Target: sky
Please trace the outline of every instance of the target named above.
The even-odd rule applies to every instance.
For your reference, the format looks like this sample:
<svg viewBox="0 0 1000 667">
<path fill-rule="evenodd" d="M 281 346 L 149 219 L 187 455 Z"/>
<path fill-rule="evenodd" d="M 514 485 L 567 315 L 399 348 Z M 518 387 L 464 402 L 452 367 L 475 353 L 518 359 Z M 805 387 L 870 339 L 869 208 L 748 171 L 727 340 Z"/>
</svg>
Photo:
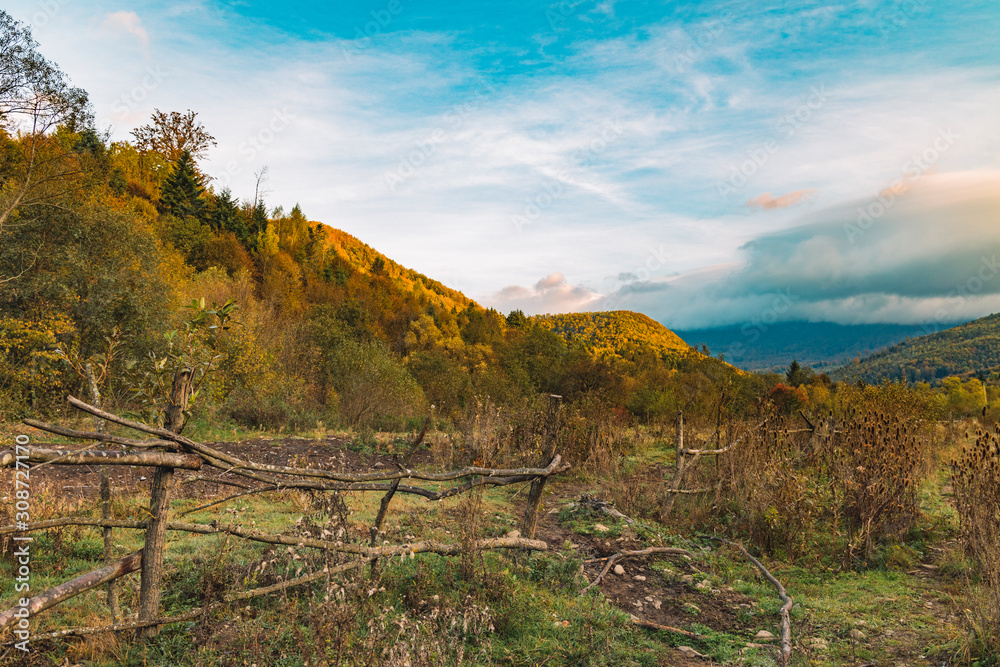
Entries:
<svg viewBox="0 0 1000 667">
<path fill-rule="evenodd" d="M 218 143 L 201 165 L 215 186 L 252 199 L 258 170 L 267 167 L 266 200 L 270 206 L 300 206 L 309 218 L 345 230 L 392 258 L 505 313 L 518 307 L 530 313 L 634 309 L 677 329 L 795 320 L 865 323 L 956 322 L 1000 311 L 1000 6 L 995 2 L 766 2 L 631 2 L 623 0 L 544 2 L 393 0 L 315 2 L 7 0 L 5 11 L 30 26 L 42 52 L 90 94 L 99 127 L 122 141 L 154 111 L 194 111 Z"/>
</svg>

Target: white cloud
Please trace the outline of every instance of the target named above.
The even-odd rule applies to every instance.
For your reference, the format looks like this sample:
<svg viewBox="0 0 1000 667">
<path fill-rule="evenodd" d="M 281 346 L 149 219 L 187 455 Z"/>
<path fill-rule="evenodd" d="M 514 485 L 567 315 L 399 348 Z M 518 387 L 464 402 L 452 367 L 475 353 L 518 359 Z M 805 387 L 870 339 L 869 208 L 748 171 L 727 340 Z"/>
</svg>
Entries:
<svg viewBox="0 0 1000 667">
<path fill-rule="evenodd" d="M 504 313 L 519 309 L 530 315 L 544 313 L 561 313 L 585 310 L 601 296 L 588 288 L 570 285 L 561 273 L 556 272 L 542 278 L 532 288 L 514 285 L 506 287 L 482 302 Z"/>
<path fill-rule="evenodd" d="M 108 14 L 103 23 L 104 26 L 113 30 L 130 34 L 139 39 L 143 46 L 148 46 L 149 42 L 149 36 L 139 16 L 133 11 L 119 11 Z"/>
</svg>

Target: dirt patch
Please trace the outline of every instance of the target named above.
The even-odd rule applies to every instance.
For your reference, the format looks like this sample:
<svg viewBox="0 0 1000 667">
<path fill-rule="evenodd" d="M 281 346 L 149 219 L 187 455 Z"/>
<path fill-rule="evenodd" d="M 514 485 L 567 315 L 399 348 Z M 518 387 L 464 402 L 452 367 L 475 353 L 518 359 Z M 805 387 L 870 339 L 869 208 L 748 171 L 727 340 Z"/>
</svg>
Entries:
<svg viewBox="0 0 1000 667">
<path fill-rule="evenodd" d="M 758 616 L 758 602 L 727 587 L 717 589 L 696 587 L 712 573 L 697 569 L 686 556 L 658 554 L 654 556 L 628 558 L 620 561 L 625 574 L 619 575 L 609 572 L 597 586 L 610 603 L 625 612 L 642 620 L 661 625 L 689 630 L 694 624 L 743 638 L 750 644 L 758 630 L 772 627 L 774 619 Z M 603 538 L 578 534 L 568 530 L 558 522 L 553 509 L 542 518 L 535 536 L 547 542 L 552 549 L 563 549 L 568 544 L 584 561 L 584 574 L 588 581 L 593 581 L 604 567 L 607 558 L 622 551 L 642 549 L 649 545 L 627 538 Z M 671 652 L 662 664 L 682 667 L 707 664 L 707 660 L 685 656 L 680 650 Z M 659 561 L 670 562 L 669 572 L 653 564 Z M 683 644 L 686 640 L 680 637 L 678 643 Z M 579 497 L 570 493 L 566 498 Z"/>
</svg>

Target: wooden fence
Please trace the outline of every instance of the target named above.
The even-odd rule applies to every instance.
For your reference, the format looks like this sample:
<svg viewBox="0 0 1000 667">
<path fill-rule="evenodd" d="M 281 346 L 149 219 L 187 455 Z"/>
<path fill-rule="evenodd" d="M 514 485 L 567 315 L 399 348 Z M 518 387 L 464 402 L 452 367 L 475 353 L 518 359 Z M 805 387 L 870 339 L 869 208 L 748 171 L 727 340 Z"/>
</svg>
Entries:
<svg viewBox="0 0 1000 667">
<path fill-rule="evenodd" d="M 69 396 L 70 405 L 99 419 L 140 432 L 148 437 L 132 438 L 96 431 L 81 431 L 25 418 L 24 423 L 40 430 L 65 437 L 122 446 L 126 451 L 99 449 L 74 450 L 30 446 L 0 453 L 0 466 L 41 465 L 106 466 L 123 465 L 155 467 L 147 521 L 115 520 L 105 511 L 100 519 L 68 517 L 0 528 L 0 535 L 30 532 L 71 525 L 104 527 L 106 534 L 113 528 L 144 530 L 144 548 L 48 590 L 0 614 L 0 630 L 48 609 L 85 591 L 141 570 L 138 614 L 136 620 L 91 628 L 73 628 L 51 633 L 52 637 L 136 629 L 142 637 L 154 637 L 162 625 L 196 618 L 210 608 L 200 608 L 170 617 L 159 616 L 166 531 L 182 531 L 200 534 L 225 534 L 256 542 L 311 548 L 357 556 L 349 562 L 257 589 L 229 593 L 211 607 L 268 594 L 361 567 L 385 557 L 420 553 L 461 554 L 464 548 L 546 550 L 546 542 L 533 539 L 544 485 L 548 478 L 571 468 L 555 451 L 557 416 L 562 399 L 551 395 L 542 456 L 536 468 L 497 469 L 473 466 L 446 472 L 428 472 L 408 467 L 424 438 L 430 417 L 394 469 L 352 473 L 326 469 L 255 463 L 180 435 L 180 424 L 168 421 L 175 429 L 153 427 L 118 416 Z M 384 493 L 376 518 L 370 529 L 370 544 L 349 543 L 281 534 L 268 534 L 234 524 L 171 522 L 170 504 L 175 470 L 200 471 L 194 480 L 242 487 L 241 491 L 196 509 L 204 509 L 246 495 L 297 489 L 338 492 L 353 491 Z M 521 535 L 479 540 L 469 545 L 424 541 L 397 544 L 378 544 L 391 499 L 397 494 L 412 494 L 434 501 L 455 496 L 476 488 L 503 486 L 530 481 L 531 486 Z M 242 477 L 247 483 L 237 483 L 204 474 L 207 467 Z M 461 482 L 443 489 L 426 488 L 421 482 L 438 483 Z"/>
</svg>

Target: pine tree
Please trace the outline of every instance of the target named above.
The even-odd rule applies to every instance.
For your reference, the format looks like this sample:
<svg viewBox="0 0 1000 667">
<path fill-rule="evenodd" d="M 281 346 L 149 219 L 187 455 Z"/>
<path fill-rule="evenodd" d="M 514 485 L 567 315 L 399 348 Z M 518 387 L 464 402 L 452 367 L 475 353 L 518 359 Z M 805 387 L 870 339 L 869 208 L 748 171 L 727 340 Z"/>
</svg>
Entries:
<svg viewBox="0 0 1000 667">
<path fill-rule="evenodd" d="M 233 233 L 240 242 L 246 247 L 251 247 L 252 243 L 250 233 L 244 217 L 240 215 L 238 202 L 232 198 L 230 189 L 226 188 L 214 197 L 214 206 L 211 223 L 215 231 Z"/>
<path fill-rule="evenodd" d="M 202 198 L 204 191 L 200 176 L 195 168 L 191 154 L 187 151 L 183 151 L 163 185 L 161 193 L 161 206 L 164 211 L 179 218 L 192 217 L 199 217 L 205 204 Z"/>
</svg>

